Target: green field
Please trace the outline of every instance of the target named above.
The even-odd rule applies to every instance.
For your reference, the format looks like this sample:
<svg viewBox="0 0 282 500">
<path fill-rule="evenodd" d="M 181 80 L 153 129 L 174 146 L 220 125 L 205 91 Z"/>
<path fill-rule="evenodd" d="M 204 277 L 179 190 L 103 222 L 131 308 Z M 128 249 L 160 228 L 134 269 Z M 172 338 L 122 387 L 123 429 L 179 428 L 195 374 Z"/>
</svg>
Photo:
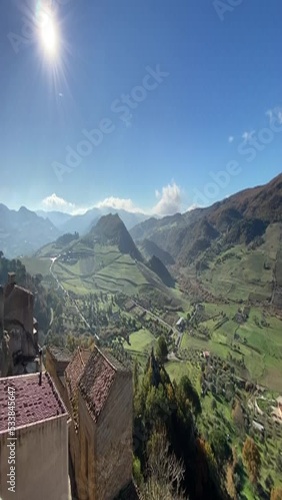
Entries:
<svg viewBox="0 0 282 500">
<path fill-rule="evenodd" d="M 23 257 L 25 258 L 21 258 L 21 262 L 25 265 L 27 272 L 31 274 L 32 275 L 41 274 L 46 277 L 49 273 L 50 267 L 51 262 L 49 258 Z"/>
<path fill-rule="evenodd" d="M 270 389 L 282 392 L 282 379 L 281 375 L 282 357 L 282 321 L 275 317 L 271 316 L 261 308 L 252 307 L 247 321 L 239 325 L 233 318 L 238 309 L 238 305 L 234 304 L 225 304 L 219 305 L 209 304 L 205 304 L 205 313 L 208 319 L 198 324 L 207 328 L 210 334 L 210 338 L 202 336 L 192 336 L 187 332 L 184 333 L 181 345 L 181 350 L 188 349 L 194 349 L 204 351 L 209 351 L 214 354 L 226 359 L 231 355 L 233 359 L 244 359 L 245 366 L 247 371 L 248 379 L 254 380 Z M 219 318 L 220 313 L 225 313 L 228 319 L 223 325 L 216 329 L 216 324 Z M 236 334 L 236 341 L 234 336 Z"/>
<path fill-rule="evenodd" d="M 153 335 L 146 329 L 140 329 L 140 330 L 133 333 L 129 336 L 130 341 L 130 345 L 126 342 L 125 341 L 124 346 L 127 350 L 142 353 L 149 350 L 155 345 L 156 341 Z"/>
<path fill-rule="evenodd" d="M 253 296 L 257 297 L 261 300 L 267 300 L 271 298 L 272 292 L 272 285 L 273 271 L 275 264 L 275 257 L 272 253 L 270 248 L 263 245 L 254 250 L 250 250 L 244 246 L 238 245 L 227 251 L 209 263 L 209 268 L 201 273 L 201 280 L 204 285 L 213 295 L 227 297 L 231 300 L 246 300 Z"/>
<path fill-rule="evenodd" d="M 165 364 L 165 368 L 169 375 L 172 380 L 176 380 L 178 383 L 182 376 L 188 376 L 196 389 L 200 393 L 200 385 L 199 381 L 200 369 L 191 363 L 186 361 L 174 361 L 170 360 Z"/>
</svg>

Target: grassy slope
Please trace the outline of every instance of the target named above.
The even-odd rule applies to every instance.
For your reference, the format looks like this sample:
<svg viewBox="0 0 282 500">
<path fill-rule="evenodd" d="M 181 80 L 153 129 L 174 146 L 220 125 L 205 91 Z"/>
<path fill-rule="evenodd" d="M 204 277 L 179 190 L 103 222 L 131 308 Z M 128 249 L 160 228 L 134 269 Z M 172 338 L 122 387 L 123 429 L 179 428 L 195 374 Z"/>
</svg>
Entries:
<svg viewBox="0 0 282 500">
<path fill-rule="evenodd" d="M 79 252 L 79 258 L 75 261 L 71 262 L 59 260 L 54 263 L 53 270 L 67 290 L 71 290 L 77 293 L 87 293 L 101 290 L 111 292 L 122 292 L 128 295 L 135 294 L 148 286 L 154 286 L 166 293 L 169 293 L 157 276 L 141 263 L 132 258 L 127 254 L 121 254 L 116 246 L 103 246 L 99 244 L 95 245 L 94 249 L 90 249 L 79 242 L 75 247 L 75 253 Z M 50 246 L 47 251 L 50 253 Z"/>
<path fill-rule="evenodd" d="M 256 297 L 261 300 L 270 300 L 272 295 L 272 288 L 273 272 L 276 264 L 277 252 L 280 247 L 281 229 L 281 224 L 272 224 L 267 229 L 264 239 L 264 243 L 256 249 L 252 250 L 242 245 L 238 245 L 216 257 L 209 265 L 209 269 L 202 272 L 200 278 L 205 288 L 216 296 L 222 295 L 236 301 Z M 265 264 L 270 267 L 265 270 Z"/>
</svg>

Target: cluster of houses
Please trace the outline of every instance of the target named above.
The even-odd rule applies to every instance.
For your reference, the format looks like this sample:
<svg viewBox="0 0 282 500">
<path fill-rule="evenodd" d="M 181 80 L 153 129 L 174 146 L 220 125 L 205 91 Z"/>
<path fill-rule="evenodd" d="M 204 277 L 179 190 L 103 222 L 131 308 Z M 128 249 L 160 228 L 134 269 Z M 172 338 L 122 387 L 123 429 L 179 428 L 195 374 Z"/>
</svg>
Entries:
<svg viewBox="0 0 282 500">
<path fill-rule="evenodd" d="M 95 347 L 92 351 L 79 349 L 72 355 L 64 349 L 47 348 L 45 371 L 37 337 L 37 324 L 33 317 L 33 294 L 16 284 L 15 275 L 11 273 L 7 284 L 0 288 L 0 472 L 0 498 L 39 500 L 40 496 L 47 500 L 112 500 L 119 495 L 129 499 L 138 498 L 132 480 L 132 452 L 133 392 L 131 371 L 114 358 L 111 353 Z"/>
</svg>

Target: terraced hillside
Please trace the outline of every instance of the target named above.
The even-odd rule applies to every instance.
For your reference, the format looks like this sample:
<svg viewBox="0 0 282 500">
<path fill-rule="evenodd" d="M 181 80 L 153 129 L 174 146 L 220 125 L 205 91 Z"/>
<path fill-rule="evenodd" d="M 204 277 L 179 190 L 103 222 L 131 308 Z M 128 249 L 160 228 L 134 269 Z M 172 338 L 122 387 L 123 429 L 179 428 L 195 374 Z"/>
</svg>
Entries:
<svg viewBox="0 0 282 500">
<path fill-rule="evenodd" d="M 95 227 L 81 239 L 75 239 L 65 246 L 60 238 L 55 243 L 47 245 L 37 252 L 34 258 L 34 267 L 39 268 L 39 262 L 43 262 L 46 270 L 46 261 L 53 259 L 52 272 L 64 288 L 75 293 L 88 293 L 94 290 L 100 290 L 113 293 L 122 292 L 128 295 L 132 295 L 156 289 L 165 295 L 169 295 L 169 291 L 161 279 L 145 262 L 119 216 L 110 214 L 101 218 Z"/>
</svg>

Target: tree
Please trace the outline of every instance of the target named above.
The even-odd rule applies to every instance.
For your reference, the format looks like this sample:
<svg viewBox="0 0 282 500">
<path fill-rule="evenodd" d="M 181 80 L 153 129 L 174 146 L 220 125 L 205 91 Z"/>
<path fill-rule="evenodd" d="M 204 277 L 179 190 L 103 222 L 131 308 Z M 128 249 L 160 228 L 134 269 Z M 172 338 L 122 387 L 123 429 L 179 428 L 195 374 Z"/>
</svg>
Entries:
<svg viewBox="0 0 282 500">
<path fill-rule="evenodd" d="M 172 500 L 184 500 L 184 495 L 181 488 L 181 484 L 184 478 L 184 474 L 185 470 L 182 461 L 178 460 L 174 453 L 169 452 L 170 445 L 165 430 L 155 430 L 152 435 L 147 445 L 148 465 L 148 480 L 141 489 L 141 500 L 157 500 L 161 499 Z"/>
<path fill-rule="evenodd" d="M 133 476 L 138 486 L 141 486 L 143 482 L 143 478 L 141 468 L 141 463 L 139 458 L 135 456 L 133 458 Z"/>
<path fill-rule="evenodd" d="M 192 406 L 195 416 L 196 416 L 201 413 L 201 404 L 199 396 L 196 390 L 193 386 L 188 376 L 184 375 L 185 376 L 182 376 L 179 383 L 178 392 L 178 398 L 181 402 L 181 399 L 188 400 Z"/>
<path fill-rule="evenodd" d="M 231 499 L 234 500 L 237 498 L 237 494 L 236 487 L 234 481 L 233 472 L 234 472 L 232 464 L 228 464 L 227 466 L 226 475 L 226 489 Z"/>
<path fill-rule="evenodd" d="M 162 334 L 157 341 L 156 351 L 156 355 L 158 359 L 161 363 L 163 363 L 167 360 L 168 350 L 167 343 L 164 336 Z"/>
<path fill-rule="evenodd" d="M 225 435 L 221 430 L 217 429 L 211 432 L 210 439 L 211 446 L 214 453 L 216 459 L 219 464 L 222 463 L 228 459 L 231 453 L 231 451 L 227 442 Z"/>
<path fill-rule="evenodd" d="M 270 500 L 282 500 L 282 489 L 280 488 L 274 488 L 273 490 L 272 488 Z"/>
<path fill-rule="evenodd" d="M 272 476 L 269 474 L 268 474 L 265 480 L 265 485 L 268 491 L 271 491 L 274 485 L 274 482 Z"/>
<path fill-rule="evenodd" d="M 247 437 L 244 444 L 242 454 L 244 463 L 247 469 L 249 477 L 251 483 L 256 484 L 259 478 L 261 466 L 261 459 L 259 450 L 256 444 L 252 438 Z"/>
<path fill-rule="evenodd" d="M 278 453 L 276 461 L 276 468 L 278 472 L 282 472 L 282 453 L 280 453 L 282 452 Z"/>
<path fill-rule="evenodd" d="M 245 427 L 244 416 L 240 402 L 237 400 L 235 404 L 235 406 L 232 412 L 232 415 L 234 423 L 236 427 L 240 434 L 243 434 L 245 430 Z"/>
</svg>

